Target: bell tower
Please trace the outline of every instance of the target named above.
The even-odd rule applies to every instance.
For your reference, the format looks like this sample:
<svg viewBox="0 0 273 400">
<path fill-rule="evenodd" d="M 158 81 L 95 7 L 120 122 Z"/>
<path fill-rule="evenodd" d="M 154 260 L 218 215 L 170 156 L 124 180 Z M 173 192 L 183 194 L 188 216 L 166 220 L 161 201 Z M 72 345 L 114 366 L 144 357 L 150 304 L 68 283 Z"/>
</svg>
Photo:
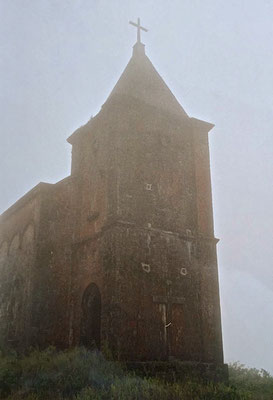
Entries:
<svg viewBox="0 0 273 400">
<path fill-rule="evenodd" d="M 137 22 L 138 36 L 131 59 L 99 113 L 84 126 L 78 129 L 68 140 L 73 146 L 72 175 L 77 183 L 77 203 L 74 207 L 77 215 L 73 252 L 74 297 L 74 316 L 71 323 L 74 333 L 74 343 L 79 343 L 80 333 L 81 298 L 87 286 L 93 282 L 98 285 L 101 295 L 101 343 L 105 342 L 120 359 L 145 361 L 177 359 L 183 361 L 223 364 L 223 356 L 216 247 L 217 240 L 214 236 L 211 192 L 208 132 L 214 127 L 210 123 L 189 117 L 158 73 L 145 53 L 145 46 L 140 40 L 140 29 L 146 30 Z"/>
</svg>

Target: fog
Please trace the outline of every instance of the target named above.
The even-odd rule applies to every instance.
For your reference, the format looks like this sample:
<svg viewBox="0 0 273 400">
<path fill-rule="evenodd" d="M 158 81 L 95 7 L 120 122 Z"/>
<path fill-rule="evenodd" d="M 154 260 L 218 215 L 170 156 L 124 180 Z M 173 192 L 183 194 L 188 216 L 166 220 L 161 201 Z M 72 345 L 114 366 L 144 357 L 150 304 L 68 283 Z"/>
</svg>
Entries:
<svg viewBox="0 0 273 400">
<path fill-rule="evenodd" d="M 129 60 L 136 37 L 135 28 L 127 23 L 140 17 L 142 25 L 150 31 L 141 35 L 146 47 L 146 54 L 189 115 L 216 124 L 210 135 L 210 144 L 215 234 L 219 238 L 218 255 L 225 362 L 238 360 L 246 365 L 266 369 L 273 374 L 273 186 L 272 182 L 273 116 L 272 98 L 273 86 L 273 0 L 173 0 L 169 2 L 161 0 L 63 0 L 0 0 L 1 25 L 0 68 L 1 79 L 0 88 L 0 214 L 40 181 L 56 182 L 70 173 L 70 146 L 65 140 L 73 131 L 98 112 Z"/>
</svg>

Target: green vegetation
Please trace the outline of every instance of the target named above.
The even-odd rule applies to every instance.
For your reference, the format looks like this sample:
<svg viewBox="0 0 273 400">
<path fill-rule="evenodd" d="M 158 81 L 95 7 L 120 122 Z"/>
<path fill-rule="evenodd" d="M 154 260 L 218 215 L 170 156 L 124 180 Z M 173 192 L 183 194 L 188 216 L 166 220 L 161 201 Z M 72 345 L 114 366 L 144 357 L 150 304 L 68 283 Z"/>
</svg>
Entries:
<svg viewBox="0 0 273 400">
<path fill-rule="evenodd" d="M 157 379 L 147 378 L 143 379 L 124 371 L 121 364 L 106 360 L 100 353 L 90 352 L 83 348 L 77 348 L 61 352 L 57 352 L 53 347 L 43 351 L 32 351 L 23 357 L 14 353 L 0 354 L 0 398 L 10 400 L 59 400 L 63 399 L 84 400 L 123 400 L 127 399 L 134 400 L 219 400 L 273 400 L 273 378 L 265 370 L 248 369 L 236 363 L 230 366 L 230 385 L 218 384 L 207 384 L 193 380 L 188 380 L 183 383 L 166 383 Z"/>
<path fill-rule="evenodd" d="M 263 369 L 259 370 L 254 368 L 247 368 L 243 365 L 239 363 L 234 363 L 229 366 L 229 375 L 231 384 L 235 387 L 250 393 L 252 395 L 251 399 L 264 400 L 273 400 L 273 378 L 268 372 Z"/>
</svg>

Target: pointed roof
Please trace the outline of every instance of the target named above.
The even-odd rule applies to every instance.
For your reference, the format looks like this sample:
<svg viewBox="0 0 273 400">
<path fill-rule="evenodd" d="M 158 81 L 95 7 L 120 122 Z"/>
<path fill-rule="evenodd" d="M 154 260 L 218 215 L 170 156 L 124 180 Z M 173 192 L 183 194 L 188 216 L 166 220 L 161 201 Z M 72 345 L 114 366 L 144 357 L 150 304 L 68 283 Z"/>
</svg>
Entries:
<svg viewBox="0 0 273 400">
<path fill-rule="evenodd" d="M 98 114 L 86 124 L 75 131 L 67 140 L 70 144 L 79 133 L 88 133 L 95 123 L 104 118 L 106 113 L 110 113 L 111 109 L 115 109 L 117 103 L 121 102 L 124 106 L 123 111 L 128 104 L 132 104 L 132 100 L 139 104 L 152 106 L 162 112 L 167 113 L 184 120 L 189 118 L 187 114 L 159 74 L 145 53 L 145 45 L 138 41 L 133 48 L 133 54 L 130 60 L 118 81 Z"/>
<path fill-rule="evenodd" d="M 133 51 L 133 55 L 117 83 L 105 103 L 108 105 L 112 100 L 118 96 L 129 96 L 148 104 L 159 108 L 167 112 L 181 116 L 187 117 L 186 113 L 173 94 L 154 67 L 152 63 L 145 53 L 145 45 L 137 42 L 134 46 Z"/>
</svg>

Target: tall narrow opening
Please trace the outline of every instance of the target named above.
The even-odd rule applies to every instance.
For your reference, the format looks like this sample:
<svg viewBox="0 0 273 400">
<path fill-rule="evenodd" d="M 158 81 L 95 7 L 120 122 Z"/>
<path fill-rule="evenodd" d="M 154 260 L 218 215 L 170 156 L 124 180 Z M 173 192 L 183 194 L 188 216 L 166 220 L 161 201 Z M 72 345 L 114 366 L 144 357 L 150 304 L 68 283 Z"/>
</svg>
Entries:
<svg viewBox="0 0 273 400">
<path fill-rule="evenodd" d="M 100 343 L 101 339 L 100 335 L 101 325 L 101 297 L 99 289 L 95 283 L 91 283 L 84 292 L 82 299 L 82 316 L 81 327 L 80 344 L 88 348 L 95 349 L 95 348 L 100 349 Z"/>
</svg>

